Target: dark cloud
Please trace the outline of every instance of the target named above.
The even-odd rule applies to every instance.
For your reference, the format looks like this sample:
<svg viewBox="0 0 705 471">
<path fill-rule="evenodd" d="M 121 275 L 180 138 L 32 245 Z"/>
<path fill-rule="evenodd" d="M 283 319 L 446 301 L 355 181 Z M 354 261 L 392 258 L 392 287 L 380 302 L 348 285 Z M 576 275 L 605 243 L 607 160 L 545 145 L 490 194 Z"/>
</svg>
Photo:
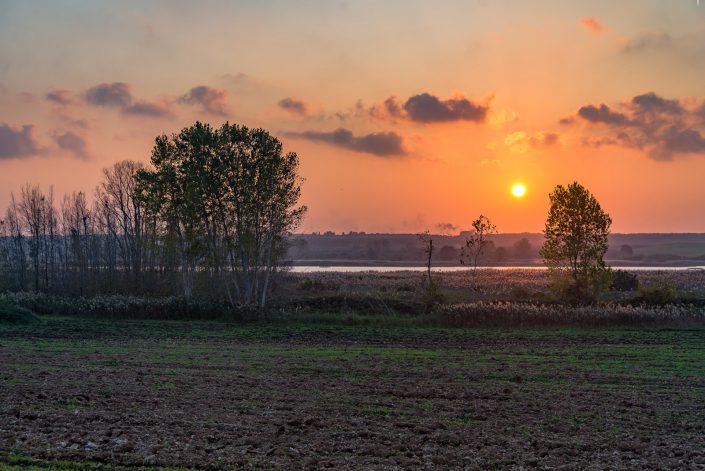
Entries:
<svg viewBox="0 0 705 471">
<path fill-rule="evenodd" d="M 671 160 L 678 155 L 693 154 L 705 154 L 705 139 L 702 128 L 705 124 L 705 103 L 695 109 L 681 100 L 664 98 L 652 92 L 648 92 L 634 97 L 621 105 L 619 111 L 613 109 L 604 104 L 582 106 L 576 116 L 591 124 L 600 124 L 601 135 L 591 135 L 583 137 L 583 144 L 592 147 L 598 147 L 609 145 L 644 150 L 649 157 L 659 160 Z"/>
<path fill-rule="evenodd" d="M 640 95 L 634 97 L 631 102 L 637 112 L 651 113 L 655 112 L 658 113 L 662 112 L 677 115 L 682 114 L 685 110 L 678 100 L 669 99 L 665 99 L 651 92 Z"/>
<path fill-rule="evenodd" d="M 81 159 L 88 159 L 88 155 L 86 145 L 86 141 L 80 136 L 68 130 L 68 132 L 52 137 L 61 150 L 65 150 L 71 153 L 75 156 Z"/>
<path fill-rule="evenodd" d="M 402 119 L 422 123 L 433 123 L 459 121 L 484 122 L 490 108 L 485 104 L 480 104 L 461 96 L 445 100 L 441 100 L 437 97 L 428 93 L 423 93 L 413 96 L 402 102 L 397 96 L 391 96 L 381 104 L 373 106 L 365 111 L 359 102 L 354 110 L 345 114 L 345 116 L 357 116 L 366 115 L 379 119 L 389 119 L 393 120 Z"/>
<path fill-rule="evenodd" d="M 625 53 L 631 53 L 631 54 L 644 52 L 652 50 L 664 50 L 671 49 L 674 45 L 674 40 L 672 36 L 666 33 L 660 34 L 647 33 L 634 38 L 627 42 L 621 50 Z"/>
<path fill-rule="evenodd" d="M 124 107 L 129 106 L 132 100 L 131 88 L 129 84 L 121 82 L 115 82 L 110 84 L 106 83 L 100 84 L 87 90 L 84 95 L 85 101 L 92 105 L 110 107 Z"/>
<path fill-rule="evenodd" d="M 164 118 L 173 116 L 173 114 L 167 106 L 162 105 L 145 101 L 138 101 L 131 105 L 122 108 L 122 113 L 129 115 L 156 118 Z"/>
<path fill-rule="evenodd" d="M 226 106 L 228 91 L 203 85 L 192 88 L 185 94 L 180 97 L 178 101 L 183 104 L 190 105 L 200 105 L 205 112 L 217 116 L 227 116 Z"/>
<path fill-rule="evenodd" d="M 33 125 L 25 125 L 20 129 L 15 129 L 4 123 L 0 123 L 0 160 L 5 159 L 21 158 L 35 155 L 41 152 L 40 148 L 33 135 Z"/>
<path fill-rule="evenodd" d="M 675 124 L 665 130 L 661 137 L 662 141 L 659 146 L 654 150 L 653 155 L 657 158 L 661 156 L 666 160 L 670 160 L 673 154 L 701 153 L 705 153 L 705 139 L 699 130 L 679 127 Z"/>
<path fill-rule="evenodd" d="M 381 133 L 373 133 L 356 137 L 349 129 L 340 128 L 331 132 L 307 131 L 299 133 L 288 133 L 289 137 L 301 138 L 309 140 L 322 142 L 350 150 L 355 152 L 366 153 L 383 157 L 396 157 L 405 155 L 406 153 L 403 147 L 403 140 L 401 136 L 393 132 Z"/>
<path fill-rule="evenodd" d="M 488 107 L 474 103 L 466 98 L 462 97 L 445 100 L 440 100 L 438 97 L 425 93 L 410 97 L 402 106 L 412 121 L 427 123 L 455 121 L 463 120 L 477 122 L 481 122 L 485 120 L 488 111 Z"/>
<path fill-rule="evenodd" d="M 631 124 L 629 120 L 625 114 L 619 113 L 614 111 L 604 104 L 602 104 L 598 107 L 594 105 L 589 105 L 581 107 L 578 112 L 578 116 L 593 123 L 600 123 L 616 125 L 627 125 Z"/>
<path fill-rule="evenodd" d="M 68 105 L 73 102 L 72 97 L 72 93 L 67 90 L 54 90 L 49 92 L 45 95 L 45 99 L 56 104 L 61 105 Z"/>
<path fill-rule="evenodd" d="M 695 115 L 699 118 L 705 122 L 705 103 L 704 103 L 698 107 L 695 112 Z"/>
<path fill-rule="evenodd" d="M 301 116 L 305 116 L 308 112 L 308 106 L 305 102 L 290 97 L 286 97 L 278 102 L 278 106 L 288 111 Z"/>
</svg>

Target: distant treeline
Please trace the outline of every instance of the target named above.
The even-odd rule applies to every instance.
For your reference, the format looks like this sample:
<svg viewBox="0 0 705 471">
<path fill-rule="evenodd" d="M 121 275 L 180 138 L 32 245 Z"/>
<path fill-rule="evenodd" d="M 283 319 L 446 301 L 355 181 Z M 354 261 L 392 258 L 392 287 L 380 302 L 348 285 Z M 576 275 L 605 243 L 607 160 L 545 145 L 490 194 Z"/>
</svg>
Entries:
<svg viewBox="0 0 705 471">
<path fill-rule="evenodd" d="M 398 262 L 406 264 L 420 264 L 425 262 L 425 252 L 416 234 L 381 234 L 353 232 L 340 234 L 328 233 L 298 234 L 293 235 L 287 257 L 298 264 L 347 262 Z M 702 265 L 705 260 L 705 234 L 611 234 L 609 238 L 610 248 L 605 256 L 607 260 L 628 265 L 657 265 L 666 263 Z M 543 233 L 506 233 L 492 235 L 481 256 L 480 262 L 485 265 L 543 265 L 539 252 L 544 240 Z M 460 250 L 464 244 L 465 232 L 458 235 L 434 235 L 433 263 L 441 265 L 460 265 Z"/>
</svg>

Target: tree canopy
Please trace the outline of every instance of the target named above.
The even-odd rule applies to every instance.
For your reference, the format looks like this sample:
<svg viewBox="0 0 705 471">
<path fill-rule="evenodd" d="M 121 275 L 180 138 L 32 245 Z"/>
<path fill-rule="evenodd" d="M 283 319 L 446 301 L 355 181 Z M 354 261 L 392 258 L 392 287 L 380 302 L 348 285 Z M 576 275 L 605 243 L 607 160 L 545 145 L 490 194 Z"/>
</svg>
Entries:
<svg viewBox="0 0 705 471">
<path fill-rule="evenodd" d="M 608 237 L 612 220 L 609 215 L 603 210 L 595 197 L 585 187 L 575 182 L 565 187 L 559 184 L 549 196 L 550 200 L 550 207 L 544 230 L 545 242 L 541 250 L 541 254 L 547 267 L 555 274 L 565 289 L 565 293 L 581 298 L 592 298 L 609 283 L 607 277 L 609 273 L 603 258 L 608 249 Z"/>
<path fill-rule="evenodd" d="M 302 181 L 298 174 L 299 157 L 294 153 L 283 154 L 282 143 L 265 131 L 227 123 L 218 129 L 199 122 L 176 135 L 157 137 L 151 159 L 154 170 L 142 170 L 137 176 L 147 211 L 155 216 L 164 238 L 172 242 L 181 264 L 183 295 L 190 296 L 193 289 L 194 274 L 198 267 L 204 266 L 219 280 L 223 293 L 231 304 L 265 304 L 270 277 L 285 249 L 285 238 L 300 222 L 307 208 L 297 205 Z"/>
</svg>

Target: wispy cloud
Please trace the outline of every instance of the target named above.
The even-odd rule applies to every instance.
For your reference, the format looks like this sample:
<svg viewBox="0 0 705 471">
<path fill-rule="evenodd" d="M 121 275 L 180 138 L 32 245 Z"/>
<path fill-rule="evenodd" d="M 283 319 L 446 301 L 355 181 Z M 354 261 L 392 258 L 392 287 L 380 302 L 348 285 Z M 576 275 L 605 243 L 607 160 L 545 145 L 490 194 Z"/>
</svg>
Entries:
<svg viewBox="0 0 705 471">
<path fill-rule="evenodd" d="M 133 104 L 122 108 L 122 112 L 127 115 L 155 118 L 165 118 L 174 116 L 172 112 L 167 105 L 145 101 L 138 101 Z"/>
<path fill-rule="evenodd" d="M 605 31 L 605 27 L 599 19 L 595 17 L 584 17 L 580 19 L 580 24 L 588 31 L 593 34 L 600 34 Z"/>
<path fill-rule="evenodd" d="M 86 142 L 82 137 L 71 131 L 69 131 L 62 134 L 56 135 L 53 138 L 60 149 L 67 151 L 76 157 L 85 160 L 89 158 Z"/>
</svg>

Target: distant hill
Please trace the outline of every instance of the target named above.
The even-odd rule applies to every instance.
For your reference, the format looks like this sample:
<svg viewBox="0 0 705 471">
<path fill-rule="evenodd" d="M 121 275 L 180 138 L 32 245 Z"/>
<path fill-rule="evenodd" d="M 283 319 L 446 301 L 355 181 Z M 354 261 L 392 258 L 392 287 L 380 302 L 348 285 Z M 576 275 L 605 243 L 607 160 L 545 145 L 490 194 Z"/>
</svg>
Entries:
<svg viewBox="0 0 705 471">
<path fill-rule="evenodd" d="M 295 265 L 418 265 L 424 262 L 423 249 L 416 234 L 389 234 L 355 233 L 336 234 L 330 233 L 296 234 L 292 236 L 288 257 Z M 705 265 L 705 234 L 690 233 L 670 234 L 643 233 L 639 234 L 612 234 L 609 239 L 610 247 L 606 259 L 611 265 L 646 265 L 650 266 L 669 265 L 680 266 Z M 541 263 L 538 251 L 544 241 L 541 233 L 507 233 L 494 235 L 482 263 L 486 265 L 537 265 Z M 465 234 L 455 235 L 434 235 L 434 265 L 459 265 L 460 249 L 464 244 Z"/>
</svg>

